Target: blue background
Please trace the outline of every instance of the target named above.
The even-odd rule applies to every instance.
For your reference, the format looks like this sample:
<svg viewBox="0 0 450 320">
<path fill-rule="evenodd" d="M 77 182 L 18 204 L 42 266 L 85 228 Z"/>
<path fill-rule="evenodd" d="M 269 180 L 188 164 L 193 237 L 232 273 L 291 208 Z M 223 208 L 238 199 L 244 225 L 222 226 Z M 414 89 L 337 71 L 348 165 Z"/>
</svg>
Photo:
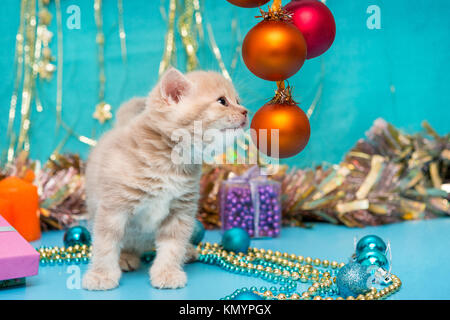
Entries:
<svg viewBox="0 0 450 320">
<path fill-rule="evenodd" d="M 337 27 L 336 40 L 331 49 L 320 58 L 307 61 L 302 70 L 289 81 L 295 88 L 295 96 L 305 111 L 311 103 L 320 82 L 321 58 L 324 66 L 323 97 L 311 119 L 312 134 L 309 146 L 299 155 L 285 161 L 292 165 L 305 166 L 325 161 L 335 163 L 361 138 L 376 118 L 382 117 L 409 132 L 420 130 L 421 121 L 426 119 L 442 134 L 449 132 L 450 98 L 448 87 L 450 80 L 449 42 L 450 24 L 450 2 L 446 0 L 399 0 L 393 1 L 371 0 L 346 1 L 328 0 L 327 4 L 335 16 Z M 146 1 L 124 0 L 124 23 L 127 36 L 128 64 L 126 68 L 122 62 L 118 32 L 117 1 L 104 1 L 104 19 L 106 71 L 106 100 L 116 109 L 126 100 L 134 96 L 145 95 L 157 81 L 159 63 L 163 53 L 166 24 L 160 13 L 161 2 L 157 0 Z M 108 128 L 109 123 L 102 128 L 92 117 L 98 94 L 98 73 L 95 38 L 96 30 L 92 0 L 62 0 L 62 11 L 64 44 L 63 119 L 80 134 L 91 136 L 94 130 L 98 133 Z M 0 42 L 0 112 L 0 150 L 6 147 L 6 130 L 9 102 L 13 89 L 15 35 L 18 29 L 20 2 L 15 0 L 2 1 L 3 15 Z M 223 54 L 225 63 L 229 68 L 235 48 L 234 37 L 231 31 L 231 20 L 237 16 L 242 37 L 256 22 L 257 9 L 243 9 L 235 7 L 224 0 L 204 0 L 204 23 L 211 23 L 217 43 Z M 31 135 L 31 157 L 45 160 L 65 135 L 64 131 L 55 129 L 56 76 L 49 82 L 43 82 L 39 85 L 44 111 L 40 114 L 33 109 Z M 276 85 L 252 76 L 240 59 L 233 78 L 245 104 L 254 112 L 272 96 Z M 77 4 L 81 10 L 81 30 L 69 30 L 66 26 L 67 6 Z M 370 15 L 366 12 L 368 5 L 377 4 L 381 10 L 381 30 L 369 30 L 365 24 Z M 201 68 L 219 70 L 206 41 L 200 50 Z M 88 154 L 88 147 L 71 138 L 63 150 Z M 179 50 L 178 65 L 182 70 L 186 62 L 179 38 L 176 43 Z M 55 34 L 51 47 L 56 56 L 56 15 L 50 28 Z M 53 2 L 49 9 L 55 14 Z M 161 3 L 167 8 L 168 0 Z"/>
</svg>

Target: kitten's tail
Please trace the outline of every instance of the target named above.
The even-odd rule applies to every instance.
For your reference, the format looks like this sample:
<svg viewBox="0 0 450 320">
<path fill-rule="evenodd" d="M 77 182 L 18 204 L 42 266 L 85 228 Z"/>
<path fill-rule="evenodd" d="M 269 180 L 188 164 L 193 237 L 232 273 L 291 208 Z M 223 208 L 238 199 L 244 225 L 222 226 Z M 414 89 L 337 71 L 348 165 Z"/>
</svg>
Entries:
<svg viewBox="0 0 450 320">
<path fill-rule="evenodd" d="M 125 125 L 129 123 L 134 118 L 142 112 L 145 108 L 146 102 L 146 98 L 137 97 L 139 98 L 134 98 L 123 104 L 121 106 L 117 112 L 116 115 L 116 124 L 115 124 L 117 127 Z"/>
</svg>

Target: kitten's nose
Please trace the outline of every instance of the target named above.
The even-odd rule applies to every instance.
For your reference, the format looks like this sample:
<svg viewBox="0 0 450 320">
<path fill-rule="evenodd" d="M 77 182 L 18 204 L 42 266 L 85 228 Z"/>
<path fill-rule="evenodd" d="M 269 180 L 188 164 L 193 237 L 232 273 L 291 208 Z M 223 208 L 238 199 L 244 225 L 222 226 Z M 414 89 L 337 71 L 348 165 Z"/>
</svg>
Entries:
<svg viewBox="0 0 450 320">
<path fill-rule="evenodd" d="M 242 113 L 245 117 L 246 116 L 248 115 L 248 111 L 247 110 L 243 110 Z"/>
</svg>

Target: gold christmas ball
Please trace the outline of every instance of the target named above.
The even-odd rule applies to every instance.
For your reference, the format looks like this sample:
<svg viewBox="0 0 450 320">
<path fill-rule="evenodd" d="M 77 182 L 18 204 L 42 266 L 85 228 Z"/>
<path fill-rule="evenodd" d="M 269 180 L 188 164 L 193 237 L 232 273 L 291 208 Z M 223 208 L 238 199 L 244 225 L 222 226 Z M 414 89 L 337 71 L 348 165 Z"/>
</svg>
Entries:
<svg viewBox="0 0 450 320">
<path fill-rule="evenodd" d="M 272 21 L 268 20 L 259 23 L 249 31 L 244 40 L 242 49 L 243 59 L 246 65 L 251 72 L 262 79 L 270 81 L 280 81 L 289 78 L 298 72 L 303 65 L 307 55 L 307 46 L 304 38 L 302 34 L 293 24 L 282 21 Z"/>
<path fill-rule="evenodd" d="M 271 0 L 226 0 L 230 3 L 240 7 L 247 8 L 253 8 L 261 6 L 269 2 Z"/>
<path fill-rule="evenodd" d="M 265 105 L 255 113 L 251 123 L 252 135 L 253 141 L 260 151 L 265 153 L 269 156 L 276 157 L 276 150 L 278 146 L 278 158 L 286 158 L 294 156 L 303 150 L 306 146 L 310 137 L 310 126 L 309 121 L 305 113 L 297 105 L 291 104 L 269 104 Z M 277 145 L 275 140 L 272 147 L 272 130 L 278 130 L 279 140 Z"/>
</svg>

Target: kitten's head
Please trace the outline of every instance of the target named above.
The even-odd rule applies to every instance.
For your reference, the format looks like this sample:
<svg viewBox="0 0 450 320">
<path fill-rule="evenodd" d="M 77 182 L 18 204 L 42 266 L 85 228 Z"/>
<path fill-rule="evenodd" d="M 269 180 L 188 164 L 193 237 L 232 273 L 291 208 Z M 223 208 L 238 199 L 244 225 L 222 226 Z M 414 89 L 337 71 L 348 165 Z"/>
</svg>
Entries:
<svg viewBox="0 0 450 320">
<path fill-rule="evenodd" d="M 185 129 L 193 134 L 194 122 L 201 123 L 203 130 L 216 129 L 222 131 L 229 129 L 240 129 L 248 126 L 248 119 L 247 110 L 240 104 L 237 92 L 231 82 L 218 73 L 214 72 L 198 71 L 191 72 L 185 75 L 171 67 L 162 77 L 159 83 L 156 87 L 150 94 L 149 108 L 154 120 L 154 125 L 162 132 L 168 136 L 172 134 L 173 130 L 180 129 Z"/>
</svg>

